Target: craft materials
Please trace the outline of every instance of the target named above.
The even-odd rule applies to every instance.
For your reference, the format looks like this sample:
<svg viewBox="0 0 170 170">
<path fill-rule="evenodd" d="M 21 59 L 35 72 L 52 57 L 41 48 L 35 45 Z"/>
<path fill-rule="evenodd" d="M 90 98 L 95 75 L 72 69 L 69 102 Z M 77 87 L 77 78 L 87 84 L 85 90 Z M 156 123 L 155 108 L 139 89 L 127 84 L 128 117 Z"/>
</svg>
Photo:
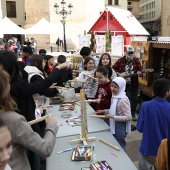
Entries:
<svg viewBox="0 0 170 170">
<path fill-rule="evenodd" d="M 112 152 L 111 153 L 112 155 L 119 159 L 120 157 Z"/>
<path fill-rule="evenodd" d="M 72 158 L 73 161 L 88 161 L 92 159 L 92 147 L 90 146 L 76 146 L 75 150 L 73 151 Z"/>
<path fill-rule="evenodd" d="M 95 144 L 94 142 L 93 146 L 93 150 L 94 150 Z"/>
<path fill-rule="evenodd" d="M 67 110 L 62 112 L 62 116 L 63 118 L 67 118 L 72 116 L 72 114 L 70 110 Z"/>
<path fill-rule="evenodd" d="M 90 115 L 90 117 L 99 118 L 105 118 L 105 115 Z"/>
<path fill-rule="evenodd" d="M 91 170 L 112 170 L 112 169 L 106 161 L 99 161 L 95 163 L 91 163 L 90 166 Z"/>
<path fill-rule="evenodd" d="M 32 125 L 36 123 L 40 122 L 44 120 L 49 116 L 53 115 L 53 113 L 46 115 L 38 119 L 33 120 L 28 122 L 31 126 Z"/>
<path fill-rule="evenodd" d="M 59 111 L 70 110 L 74 110 L 75 106 L 74 102 L 62 102 L 60 105 Z"/>
<path fill-rule="evenodd" d="M 70 151 L 76 148 L 71 148 L 61 151 L 57 152 L 57 154 L 58 154 Z"/>
<path fill-rule="evenodd" d="M 109 146 L 114 149 L 118 151 L 120 151 L 120 148 L 117 147 L 107 142 L 102 139 L 99 139 L 99 141 L 107 145 L 108 146 Z"/>
</svg>

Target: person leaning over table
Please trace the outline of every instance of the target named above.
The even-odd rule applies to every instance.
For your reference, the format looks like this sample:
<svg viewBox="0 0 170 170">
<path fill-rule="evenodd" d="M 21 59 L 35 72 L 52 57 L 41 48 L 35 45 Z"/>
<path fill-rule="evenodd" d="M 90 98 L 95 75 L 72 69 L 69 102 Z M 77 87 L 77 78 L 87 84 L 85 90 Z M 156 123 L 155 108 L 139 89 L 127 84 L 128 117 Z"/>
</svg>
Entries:
<svg viewBox="0 0 170 170">
<path fill-rule="evenodd" d="M 18 109 L 15 111 L 17 112 L 25 117 L 27 121 L 30 121 L 35 119 L 35 108 L 36 108 L 34 100 L 32 95 L 36 94 L 49 87 L 54 83 L 56 82 L 59 77 L 60 79 L 60 69 L 69 67 L 69 63 L 65 63 L 61 64 L 55 68 L 54 69 L 53 71 L 48 77 L 41 81 L 32 83 L 28 83 L 28 79 L 23 79 L 20 72 L 15 54 L 15 53 L 5 50 L 4 51 L 0 51 L 0 63 L 10 76 L 10 93 L 11 95 L 14 99 L 17 104 Z M 42 132 L 39 123 L 38 123 L 31 126 L 35 132 L 36 132 L 42 136 Z M 31 164 L 32 166 L 35 164 Z"/>
<path fill-rule="evenodd" d="M 42 157 L 46 157 L 50 156 L 53 150 L 53 148 L 55 144 L 57 131 L 58 131 L 58 125 L 57 127 L 56 122 L 50 115 L 46 120 L 46 126 L 45 135 L 42 139 L 39 134 L 33 131 L 31 127 L 23 116 L 13 111 L 17 109 L 17 106 L 15 102 L 10 95 L 10 77 L 7 72 L 2 69 L 2 67 L 0 67 L 0 80 L 4 80 L 0 82 L 0 118 L 4 118 L 2 119 L 6 122 L 11 132 L 12 138 L 13 153 L 12 151 L 11 157 L 8 162 L 12 170 L 31 170 L 26 154 L 26 149 L 28 149 L 36 153 Z"/>
</svg>

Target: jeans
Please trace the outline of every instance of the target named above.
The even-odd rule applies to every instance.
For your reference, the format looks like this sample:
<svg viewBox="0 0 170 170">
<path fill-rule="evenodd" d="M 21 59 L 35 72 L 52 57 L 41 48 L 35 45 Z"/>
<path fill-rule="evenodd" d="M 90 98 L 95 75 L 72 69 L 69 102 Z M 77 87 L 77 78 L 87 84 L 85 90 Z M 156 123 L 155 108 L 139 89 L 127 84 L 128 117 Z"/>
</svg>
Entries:
<svg viewBox="0 0 170 170">
<path fill-rule="evenodd" d="M 138 88 L 133 88 L 132 86 L 130 90 L 130 85 L 127 85 L 126 88 L 126 93 L 128 98 L 129 98 L 131 106 L 131 112 L 132 116 L 134 116 L 136 112 L 136 110 L 138 99 Z"/>
<path fill-rule="evenodd" d="M 125 142 L 126 134 L 126 122 L 120 122 L 116 121 L 115 124 L 115 134 L 113 135 L 123 149 L 125 152 L 126 150 L 126 140 Z"/>
<path fill-rule="evenodd" d="M 139 154 L 139 159 L 138 170 L 156 170 L 154 166 L 156 159 L 156 157 L 151 157 L 143 156 L 140 152 Z"/>
</svg>

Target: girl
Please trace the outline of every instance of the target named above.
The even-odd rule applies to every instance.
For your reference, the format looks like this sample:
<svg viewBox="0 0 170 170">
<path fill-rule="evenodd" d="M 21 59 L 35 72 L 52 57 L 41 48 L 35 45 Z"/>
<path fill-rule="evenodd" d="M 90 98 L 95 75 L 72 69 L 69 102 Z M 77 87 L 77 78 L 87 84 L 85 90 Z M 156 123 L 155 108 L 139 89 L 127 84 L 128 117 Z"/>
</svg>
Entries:
<svg viewBox="0 0 170 170">
<path fill-rule="evenodd" d="M 50 115 L 46 120 L 46 129 L 44 138 L 41 138 L 40 135 L 33 131 L 31 127 L 28 123 L 24 117 L 14 112 L 15 109 L 16 111 L 16 104 L 10 95 L 10 78 L 6 71 L 4 71 L 0 66 L 0 81 L 0 88 L 0 118 L 3 118 L 4 121 L 8 123 L 9 130 L 11 131 L 12 139 L 13 151 L 9 160 L 9 165 L 11 166 L 12 170 L 19 170 L 23 169 L 26 170 L 31 170 L 26 154 L 26 148 L 38 154 L 43 157 L 45 157 L 49 156 L 52 152 L 56 139 L 56 135 L 58 128 L 57 124 L 56 126 L 56 122 Z M 3 140 L 0 140 L 0 144 L 1 142 Z M 9 146 L 10 148 L 10 144 L 9 142 Z"/>
<path fill-rule="evenodd" d="M 93 88 L 96 84 L 96 81 L 94 79 L 90 78 L 89 78 L 85 75 L 90 75 L 94 76 L 94 60 L 91 58 L 86 58 L 84 62 L 84 71 L 81 72 L 77 78 L 75 78 L 75 80 L 80 81 L 84 81 L 86 82 L 85 89 L 85 93 L 86 97 L 90 99 L 94 99 L 96 92 Z M 82 84 L 80 83 L 72 83 L 70 84 L 74 87 L 81 87 Z"/>
<path fill-rule="evenodd" d="M 30 83 L 41 81 L 47 76 L 45 76 L 44 67 L 45 66 L 44 57 L 41 55 L 33 55 L 30 61 L 30 66 L 27 66 L 23 69 L 28 73 L 28 82 L 32 82 Z M 59 92 L 56 88 L 48 88 L 44 89 L 40 92 L 38 94 L 34 94 L 33 96 L 34 100 L 37 100 L 39 105 L 43 106 L 44 105 L 49 105 L 49 98 L 47 97 L 52 97 L 56 96 Z"/>
<path fill-rule="evenodd" d="M 45 67 L 44 69 L 47 75 L 48 75 L 53 71 L 55 62 L 54 61 L 54 57 L 50 55 L 46 55 L 45 60 L 46 58 L 46 62 Z"/>
<path fill-rule="evenodd" d="M 105 118 L 109 118 L 110 122 L 110 130 L 122 148 L 126 151 L 126 140 L 125 142 L 126 134 L 131 134 L 131 121 L 132 119 L 131 114 L 130 103 L 128 98 L 125 93 L 126 82 L 124 78 L 120 77 L 117 77 L 113 79 L 111 85 L 112 97 L 111 106 L 109 110 L 101 110 L 97 112 L 97 114 L 101 114 L 103 113 L 105 114 Z"/>
<path fill-rule="evenodd" d="M 11 133 L 8 128 L 7 126 L 1 118 L 0 119 L 0 170 L 11 170 L 10 166 L 7 164 L 12 152 L 12 146 L 11 139 L 12 141 Z"/>
<path fill-rule="evenodd" d="M 109 53 L 103 53 L 101 56 L 98 67 L 103 66 L 105 66 L 111 68 L 111 57 Z M 110 69 L 112 70 L 108 69 L 111 70 L 109 72 L 111 80 L 112 79 L 116 77 L 117 77 L 117 75 L 115 71 L 113 70 L 115 69 Z"/>
<path fill-rule="evenodd" d="M 109 68 L 108 68 L 104 66 L 100 66 L 102 67 L 98 67 L 96 71 L 96 76 L 98 79 L 98 83 L 99 83 L 96 95 L 95 94 L 96 104 L 96 110 L 95 108 L 96 112 L 98 110 L 108 109 L 110 108 L 111 98 L 112 95 L 110 87 L 111 82 L 112 81 L 108 79 L 110 78 L 109 75 Z M 110 69 L 111 71 L 111 68 Z"/>
</svg>

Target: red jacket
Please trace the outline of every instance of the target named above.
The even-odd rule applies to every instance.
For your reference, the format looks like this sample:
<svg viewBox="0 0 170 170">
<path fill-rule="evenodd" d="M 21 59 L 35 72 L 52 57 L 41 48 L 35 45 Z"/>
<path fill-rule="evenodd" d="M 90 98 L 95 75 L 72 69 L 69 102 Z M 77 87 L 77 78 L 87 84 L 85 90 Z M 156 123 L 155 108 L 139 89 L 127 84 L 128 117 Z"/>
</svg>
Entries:
<svg viewBox="0 0 170 170">
<path fill-rule="evenodd" d="M 110 109 L 110 108 L 112 93 L 110 88 L 111 80 L 107 83 L 105 84 L 99 84 L 98 87 L 97 92 L 95 98 L 97 99 L 101 99 L 100 103 L 97 103 L 96 106 L 96 111 L 99 110 Z"/>
</svg>

